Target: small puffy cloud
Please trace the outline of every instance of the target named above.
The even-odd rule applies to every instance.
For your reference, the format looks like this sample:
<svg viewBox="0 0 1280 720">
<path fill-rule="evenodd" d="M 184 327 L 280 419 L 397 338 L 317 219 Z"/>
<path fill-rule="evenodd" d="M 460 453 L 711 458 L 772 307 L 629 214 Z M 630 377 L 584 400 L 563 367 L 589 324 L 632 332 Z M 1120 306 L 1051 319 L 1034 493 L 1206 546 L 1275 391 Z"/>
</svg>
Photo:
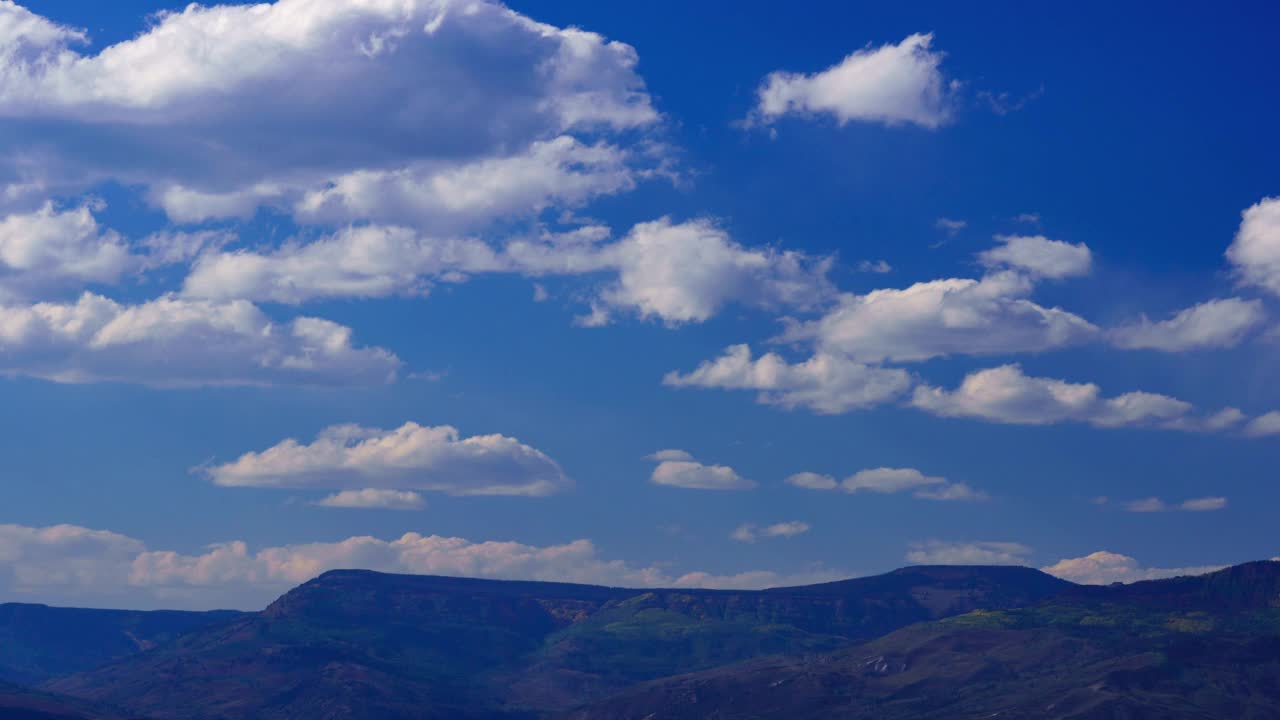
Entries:
<svg viewBox="0 0 1280 720">
<path fill-rule="evenodd" d="M 70 292 L 79 293 L 87 285 L 105 285 L 118 283 L 125 277 L 161 267 L 188 262 L 205 250 L 220 248 L 235 237 L 225 230 L 206 230 L 191 232 L 166 231 L 154 233 L 131 243 L 119 233 L 100 224 L 95 215 L 106 207 L 99 201 L 87 201 L 73 207 L 59 207 L 50 201 L 29 212 L 12 213 L 0 219 L 0 301 L 37 300 Z"/>
<path fill-rule="evenodd" d="M 1249 421 L 1245 426 L 1243 431 L 1246 436 L 1253 437 L 1259 437 L 1280 434 L 1280 411 L 1270 411 Z"/>
<path fill-rule="evenodd" d="M 1010 268 L 1023 271 L 1038 277 L 1058 279 L 1089 274 L 1092 264 L 1092 253 L 1085 243 L 1073 244 L 1040 236 L 996 236 L 999 246 L 979 253 L 979 261 L 988 268 Z"/>
<path fill-rule="evenodd" d="M 739 542 L 753 543 L 761 539 L 796 536 L 807 532 L 812 528 L 809 524 L 799 521 L 792 521 L 778 523 L 761 527 L 749 523 L 741 525 L 731 533 L 730 538 Z"/>
<path fill-rule="evenodd" d="M 1179 509 L 1186 511 L 1200 512 L 1207 511 L 1214 511 L 1223 509 L 1227 506 L 1228 502 L 1225 497 L 1204 497 L 1186 500 L 1179 504 Z"/>
<path fill-rule="evenodd" d="M 892 266 L 886 261 L 882 259 L 874 262 L 867 260 L 859 261 L 858 267 L 858 271 L 879 274 L 884 274 L 892 271 Z"/>
<path fill-rule="evenodd" d="M 882 467 L 871 469 L 861 470 L 845 479 L 842 485 L 843 489 L 851 493 L 867 491 L 885 494 L 944 484 L 947 482 L 945 478 L 925 475 L 915 468 L 893 468 Z"/>
<path fill-rule="evenodd" d="M 915 491 L 913 495 L 918 498 L 941 501 L 961 501 L 984 500 L 988 499 L 988 495 L 984 492 L 976 490 L 964 482 L 946 482 L 946 483 L 923 487 Z"/>
<path fill-rule="evenodd" d="M 153 200 L 180 220 L 251 215 L 256 205 L 301 203 L 300 211 L 330 221 L 357 213 L 392 217 L 419 214 L 414 204 L 466 215 L 488 202 L 499 217 L 512 206 L 534 211 L 543 202 L 568 202 L 627 183 L 579 153 L 555 171 L 537 157 L 541 143 L 557 143 L 569 133 L 623 135 L 659 121 L 636 69 L 638 58 L 634 48 L 587 31 L 541 24 L 496 2 L 285 0 L 254 5 L 197 5 L 156 14 L 146 29 L 130 39 L 87 53 L 84 32 L 51 22 L 9 2 L 0 6 L 0 131 L 0 155 L 16 159 L 0 170 L 0 187 L 76 188 L 109 180 L 147 187 Z M 498 175 L 485 162 L 500 164 L 509 158 L 532 157 L 533 169 L 508 164 Z"/>
<path fill-rule="evenodd" d="M 321 507 L 339 508 L 368 509 L 418 510 L 427 506 L 424 500 L 418 492 L 370 488 L 358 490 L 345 490 L 328 496 L 315 503 Z"/>
<path fill-rule="evenodd" d="M 39 528 L 0 524 L 0 595 L 33 602 L 134 608 L 179 607 L 203 609 L 218 607 L 261 608 L 285 591 L 330 569 L 361 568 L 385 572 L 586 583 L 627 587 L 758 588 L 837 580 L 840 573 L 818 570 L 789 576 L 761 569 L 726 575 L 695 571 L 672 575 L 663 565 L 637 565 L 602 557 L 594 544 L 587 539 L 542 546 L 509 541 L 482 541 L 410 532 L 389 541 L 364 535 L 334 542 L 292 544 L 251 550 L 245 541 L 215 543 L 194 554 L 148 548 L 142 541 L 116 533 L 68 525 Z"/>
<path fill-rule="evenodd" d="M 801 488 L 815 490 L 833 490 L 839 487 L 839 483 L 833 476 L 810 472 L 801 472 L 791 475 L 785 479 L 785 483 Z"/>
<path fill-rule="evenodd" d="M 167 296 L 135 305 L 125 305 L 92 293 L 84 293 L 75 303 L 39 303 L 32 305 L 0 305 L 0 375 L 35 377 L 64 383 L 123 382 L 155 386 L 260 385 L 285 384 L 318 385 L 378 384 L 393 380 L 401 362 L 387 350 L 353 346 L 351 328 L 318 318 L 300 317 L 286 323 L 275 323 L 258 308 L 247 301 L 216 302 Z"/>
<path fill-rule="evenodd" d="M 811 75 L 779 71 L 766 76 L 757 92 L 757 104 L 749 119 L 751 123 L 767 124 L 786 114 L 807 116 L 830 114 L 842 126 L 852 121 L 881 123 L 891 125 L 910 123 L 926 128 L 933 129 L 945 124 L 951 117 L 950 86 L 941 72 L 942 53 L 931 49 L 933 34 L 912 34 L 898 44 L 858 50 L 826 70 Z"/>
<path fill-rule="evenodd" d="M 1226 407 L 1210 416 L 1204 420 L 1204 429 L 1211 431 L 1222 431 L 1238 425 L 1246 420 L 1247 416 L 1243 412 L 1236 408 L 1232 407 Z"/>
<path fill-rule="evenodd" d="M 759 402 L 788 408 L 805 407 L 821 414 L 837 414 L 879 405 L 899 397 L 909 389 L 912 382 L 910 374 L 901 369 L 870 366 L 835 355 L 818 354 L 801 363 L 791 364 L 776 353 L 767 353 L 753 360 L 749 345 L 730 346 L 721 357 L 703 363 L 689 373 L 669 372 L 662 381 L 669 386 L 748 390 L 757 391 Z"/>
<path fill-rule="evenodd" d="M 1261 301 L 1227 298 L 1209 301 L 1181 310 L 1165 321 L 1152 322 L 1145 315 L 1136 323 L 1115 328 L 1109 331 L 1112 343 L 1118 347 L 1129 349 L 1151 349 L 1173 352 L 1210 348 L 1232 347 L 1239 344 L 1248 334 L 1266 321 L 1267 314 Z"/>
<path fill-rule="evenodd" d="M 1063 559 L 1052 565 L 1042 568 L 1044 572 L 1075 583 L 1101 585 L 1116 582 L 1131 582 L 1189 575 L 1199 575 L 1218 570 L 1221 566 L 1166 568 L 1145 568 L 1133 557 L 1106 551 L 1098 551 L 1082 557 Z"/>
<path fill-rule="evenodd" d="M 915 468 L 893 468 L 882 467 L 861 470 L 838 483 L 832 477 L 809 472 L 798 473 L 787 478 L 786 482 L 795 486 L 815 490 L 832 490 L 839 489 L 851 494 L 866 492 L 889 494 L 909 491 L 917 498 L 946 501 L 951 500 L 976 500 L 987 499 L 985 493 L 977 491 L 964 483 L 950 481 L 942 477 L 925 475 Z"/>
<path fill-rule="evenodd" d="M 906 557 L 907 562 L 920 565 L 1025 565 L 1033 549 L 1023 544 L 1011 542 L 948 542 L 934 540 L 911 545 Z"/>
<path fill-rule="evenodd" d="M 0 220 L 0 301 L 7 297 L 28 297 L 59 288 L 78 288 L 87 283 L 114 283 L 125 273 L 141 265 L 139 259 L 132 255 L 126 242 L 118 233 L 100 226 L 93 214 L 95 206 L 85 205 L 59 210 L 50 201 L 33 212 L 11 214 Z"/>
<path fill-rule="evenodd" d="M 688 453 L 678 450 L 663 450 L 648 457 L 658 463 L 651 475 L 651 481 L 656 484 L 673 487 L 710 490 L 742 490 L 754 488 L 756 483 L 739 475 L 733 468 L 723 465 L 706 465 L 697 461 Z"/>
<path fill-rule="evenodd" d="M 601 300 L 609 306 L 633 311 L 643 318 L 656 318 L 673 325 L 707 320 L 729 302 L 768 309 L 814 307 L 834 293 L 826 277 L 829 260 L 815 260 L 797 252 L 746 248 L 733 241 L 723 229 L 703 218 L 676 224 L 666 218 L 636 225 L 623 240 L 601 249 L 604 262 L 618 271 L 618 281 L 604 292 Z"/>
<path fill-rule="evenodd" d="M 965 483 L 952 482 L 943 477 L 926 475 L 914 468 L 881 468 L 861 470 L 845 479 L 840 487 L 848 493 L 869 492 L 888 494 L 910 491 L 915 497 L 934 500 L 968 500 L 985 499 L 985 494 L 974 490 Z"/>
<path fill-rule="evenodd" d="M 353 425 L 332 426 L 321 431 L 310 445 L 289 439 L 260 452 L 249 452 L 234 461 L 202 470 L 215 484 L 232 487 L 266 487 L 308 489 L 357 489 L 438 491 L 454 495 L 500 495 L 539 496 L 554 493 L 570 482 L 556 463 L 540 451 L 509 437 L 497 434 L 463 437 L 451 426 L 429 427 L 410 422 L 390 431 Z"/>
<path fill-rule="evenodd" d="M 917 408 L 944 417 L 971 417 L 999 423 L 1037 425 L 1065 422 L 1082 422 L 1101 427 L 1148 426 L 1178 427 L 1179 421 L 1188 421 L 1193 408 L 1190 404 L 1172 397 L 1139 391 L 1108 398 L 1102 397 L 1099 386 L 1091 383 L 1071 383 L 1064 380 L 1026 376 L 1016 363 L 970 373 L 954 391 L 928 386 L 917 387 L 910 403 Z"/>
<path fill-rule="evenodd" d="M 946 279 L 917 283 L 904 289 L 879 289 L 863 295 L 843 294 L 837 306 L 817 320 L 793 324 L 784 335 L 784 340 L 812 342 L 820 352 L 837 353 L 861 362 L 909 362 L 950 355 L 980 355 L 1046 351 L 1092 339 L 1098 328 L 1068 311 L 1043 307 L 1026 298 L 1034 285 L 1028 278 L 1014 273 L 1002 272 L 979 279 Z"/>
<path fill-rule="evenodd" d="M 940 217 L 935 222 L 935 227 L 944 232 L 950 237 L 954 237 L 962 230 L 966 228 L 968 224 L 965 220 Z"/>
<path fill-rule="evenodd" d="M 1228 260 L 1234 267 L 1242 283 L 1262 288 L 1274 294 L 1280 294 L 1280 197 L 1269 197 L 1243 211 L 1242 220 L 1235 237 L 1226 254 Z"/>
<path fill-rule="evenodd" d="M 197 260 L 183 284 L 183 295 L 190 297 L 296 303 L 328 298 L 364 298 L 426 293 L 432 281 L 458 274 L 494 271 L 503 268 L 495 252 L 483 241 L 466 238 L 430 238 L 408 228 L 368 225 L 347 228 L 307 244 L 291 243 L 269 253 L 246 251 L 206 253 Z"/>
<path fill-rule="evenodd" d="M 1168 503 L 1156 496 L 1143 499 L 1131 501 L 1124 506 L 1129 512 L 1146 513 L 1177 511 L 1203 512 L 1220 510 L 1227 507 L 1228 502 L 1225 497 L 1208 497 L 1188 499 L 1180 503 Z"/>
</svg>

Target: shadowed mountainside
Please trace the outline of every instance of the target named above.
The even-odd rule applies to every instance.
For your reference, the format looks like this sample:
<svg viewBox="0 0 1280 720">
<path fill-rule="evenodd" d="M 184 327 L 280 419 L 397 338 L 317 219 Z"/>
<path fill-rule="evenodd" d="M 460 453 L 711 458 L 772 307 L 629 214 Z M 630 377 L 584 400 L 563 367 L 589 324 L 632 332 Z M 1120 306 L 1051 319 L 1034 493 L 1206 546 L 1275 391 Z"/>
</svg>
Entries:
<svg viewBox="0 0 1280 720">
<path fill-rule="evenodd" d="M 1034 607 L 1002 611 L 980 611 L 907 628 L 870 642 L 813 657 L 773 657 L 644 684 L 564 716 L 573 720 L 688 720 L 707 718 L 890 720 L 972 720 L 995 717 L 1058 720 L 1204 720 L 1225 718 L 1280 719 L 1280 563 L 1262 562 L 1232 567 L 1209 575 L 1098 588 L 1075 588 Z"/>
<path fill-rule="evenodd" d="M 43 605 L 10 603 L 0 605 L 0 681 L 31 685 L 56 677 L 92 669 L 114 660 L 156 647 L 193 630 L 239 617 L 244 613 L 229 611 L 195 612 L 101 610 L 51 607 Z"/>
<path fill-rule="evenodd" d="M 142 720 L 136 717 L 123 715 L 117 712 L 97 707 L 83 701 L 44 693 L 0 682 L 0 718 L 7 720 Z"/>
<path fill-rule="evenodd" d="M 872 577 L 811 586 L 760 591 L 665 590 L 644 591 L 555 583 L 515 582 L 341 571 L 328 573 L 286 594 L 262 613 L 189 634 L 167 646 L 48 684 L 48 689 L 115 705 L 153 718 L 242 720 L 331 719 L 521 718 L 567 708 L 645 681 L 775 654 L 826 652 L 915 623 L 975 610 L 1024 607 L 1071 588 L 1070 584 L 1025 567 L 918 567 Z"/>
</svg>

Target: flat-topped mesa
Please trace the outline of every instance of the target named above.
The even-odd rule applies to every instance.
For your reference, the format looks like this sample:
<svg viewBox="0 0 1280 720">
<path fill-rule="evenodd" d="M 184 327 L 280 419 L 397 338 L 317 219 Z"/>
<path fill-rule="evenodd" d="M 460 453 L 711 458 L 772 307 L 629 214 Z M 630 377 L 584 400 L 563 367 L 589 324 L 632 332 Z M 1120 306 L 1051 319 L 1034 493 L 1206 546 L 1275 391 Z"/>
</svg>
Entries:
<svg viewBox="0 0 1280 720">
<path fill-rule="evenodd" d="M 180 642 L 50 685 L 51 689 L 122 706 L 141 715 L 186 720 L 177 709 L 198 705 L 227 720 L 260 720 L 281 701 L 274 688 L 290 687 L 289 711 L 314 712 L 315 707 L 365 707 L 378 720 L 421 717 L 422 702 L 430 702 L 444 718 L 512 708 L 555 710 L 643 681 L 773 654 L 824 652 L 919 622 L 981 609 L 1003 609 L 1037 602 L 1070 585 L 1028 568 L 907 568 L 883 575 L 808 586 L 764 590 L 634 589 L 563 583 L 388 574 L 358 570 L 330 571 L 284 594 L 264 611 L 232 625 L 190 635 Z"/>
<path fill-rule="evenodd" d="M 856 589 L 861 592 L 869 590 L 889 591 L 917 584 L 926 584 L 947 587 L 972 587 L 1001 588 L 1009 592 L 1021 591 L 1034 596 L 1049 596 L 1074 584 L 1030 567 L 995 565 L 919 565 L 904 567 L 879 575 L 802 586 L 774 588 L 765 591 L 770 593 L 821 594 L 837 592 L 842 588 Z"/>
<path fill-rule="evenodd" d="M 266 620 L 305 616 L 310 619 L 375 624 L 388 621 L 411 623 L 415 621 L 434 622 L 451 617 L 460 622 L 509 622 L 527 626 L 531 623 L 539 631 L 548 632 L 560 623 L 545 618 L 548 613 L 554 616 L 563 605 L 578 609 L 594 609 L 609 601 L 630 595 L 636 592 L 598 586 L 536 581 L 517 581 L 426 575 L 391 574 L 364 570 L 337 570 L 327 572 L 281 596 L 259 615 Z"/>
</svg>

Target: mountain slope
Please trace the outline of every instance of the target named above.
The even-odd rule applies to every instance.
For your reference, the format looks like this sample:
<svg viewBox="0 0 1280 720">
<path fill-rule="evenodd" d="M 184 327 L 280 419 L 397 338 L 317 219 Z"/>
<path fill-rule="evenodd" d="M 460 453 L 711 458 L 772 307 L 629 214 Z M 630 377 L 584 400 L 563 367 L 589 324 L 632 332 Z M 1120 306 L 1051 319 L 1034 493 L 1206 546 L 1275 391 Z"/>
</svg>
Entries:
<svg viewBox="0 0 1280 720">
<path fill-rule="evenodd" d="M 36 684 L 54 677 L 85 671 L 170 641 L 187 632 L 231 619 L 243 614 L 231 611 L 195 612 L 163 611 L 149 612 L 48 607 L 43 604 L 0 604 L 0 680 L 23 684 Z"/>
<path fill-rule="evenodd" d="M 998 717 L 1055 720 L 1207 720 L 1211 718 L 1280 719 L 1280 563 L 1253 563 L 1202 576 L 1103 588 L 1076 588 L 1034 607 L 1008 611 L 973 613 L 904 629 L 868 643 L 817 656 L 769 658 L 641 685 L 564 716 L 573 720 L 689 720 L 705 718 L 892 720 L 963 720 Z"/>
<path fill-rule="evenodd" d="M 1027 568 L 910 568 L 880 576 L 814 586 L 757 591 L 662 590 L 644 591 L 554 583 L 511 582 L 341 571 L 328 573 L 286 594 L 262 613 L 189 635 L 165 647 L 48 685 L 50 689 L 116 705 L 157 718 L 286 720 L 526 717 L 544 710 L 565 708 L 650 679 L 708 668 L 769 654 L 823 652 L 917 622 L 985 608 L 1010 608 L 1035 603 L 1071 585 Z"/>
<path fill-rule="evenodd" d="M 42 693 L 0 682 L 0 718 L 7 720 L 129 720 L 126 716 L 90 705 L 84 701 Z"/>
</svg>

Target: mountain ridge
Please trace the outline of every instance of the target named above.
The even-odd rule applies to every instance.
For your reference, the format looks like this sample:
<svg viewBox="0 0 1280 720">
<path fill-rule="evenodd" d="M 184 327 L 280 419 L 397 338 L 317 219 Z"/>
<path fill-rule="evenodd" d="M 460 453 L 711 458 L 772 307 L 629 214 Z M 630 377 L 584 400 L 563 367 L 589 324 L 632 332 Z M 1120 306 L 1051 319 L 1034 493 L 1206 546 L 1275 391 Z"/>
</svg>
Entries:
<svg viewBox="0 0 1280 720">
<path fill-rule="evenodd" d="M 602 697 L 638 682 L 771 654 L 824 652 L 923 620 L 961 613 L 977 607 L 1019 607 L 1071 586 L 1033 569 L 976 566 L 893 573 L 818 585 L 765 590 L 637 589 L 558 583 L 388 574 L 356 570 L 332 570 L 285 593 L 262 612 L 185 636 L 165 647 L 47 684 L 47 689 L 107 703 L 164 720 L 203 717 L 189 710 L 195 696 L 219 718 L 264 720 L 297 717 L 319 718 L 522 717 L 569 707 L 587 698 Z"/>
<path fill-rule="evenodd" d="M 28 603 L 0 603 L 0 681 L 31 685 L 55 677 L 88 670 L 114 660 L 161 645 L 195 629 L 243 615 L 239 610 L 185 611 L 165 610 L 143 611 L 61 607 Z"/>
<path fill-rule="evenodd" d="M 643 588 L 334 570 L 293 588 L 264 609 L 189 632 L 149 650 L 43 684 L 44 690 L 159 720 L 579 720 L 719 718 L 893 720 L 1039 717 L 1028 708 L 1056 706 L 1060 720 L 1239 717 L 1271 720 L 1270 668 L 1280 672 L 1280 563 L 1260 560 L 1202 575 L 1109 586 L 1079 586 L 1032 568 L 1013 566 L 909 566 L 876 576 L 761 590 Z M 1206 690 L 1187 702 L 1170 699 L 1196 685 Z M 1236 703 L 1229 687 L 1247 688 L 1250 696 Z M 1245 658 L 1260 665 L 1259 673 L 1239 668 Z"/>
</svg>

